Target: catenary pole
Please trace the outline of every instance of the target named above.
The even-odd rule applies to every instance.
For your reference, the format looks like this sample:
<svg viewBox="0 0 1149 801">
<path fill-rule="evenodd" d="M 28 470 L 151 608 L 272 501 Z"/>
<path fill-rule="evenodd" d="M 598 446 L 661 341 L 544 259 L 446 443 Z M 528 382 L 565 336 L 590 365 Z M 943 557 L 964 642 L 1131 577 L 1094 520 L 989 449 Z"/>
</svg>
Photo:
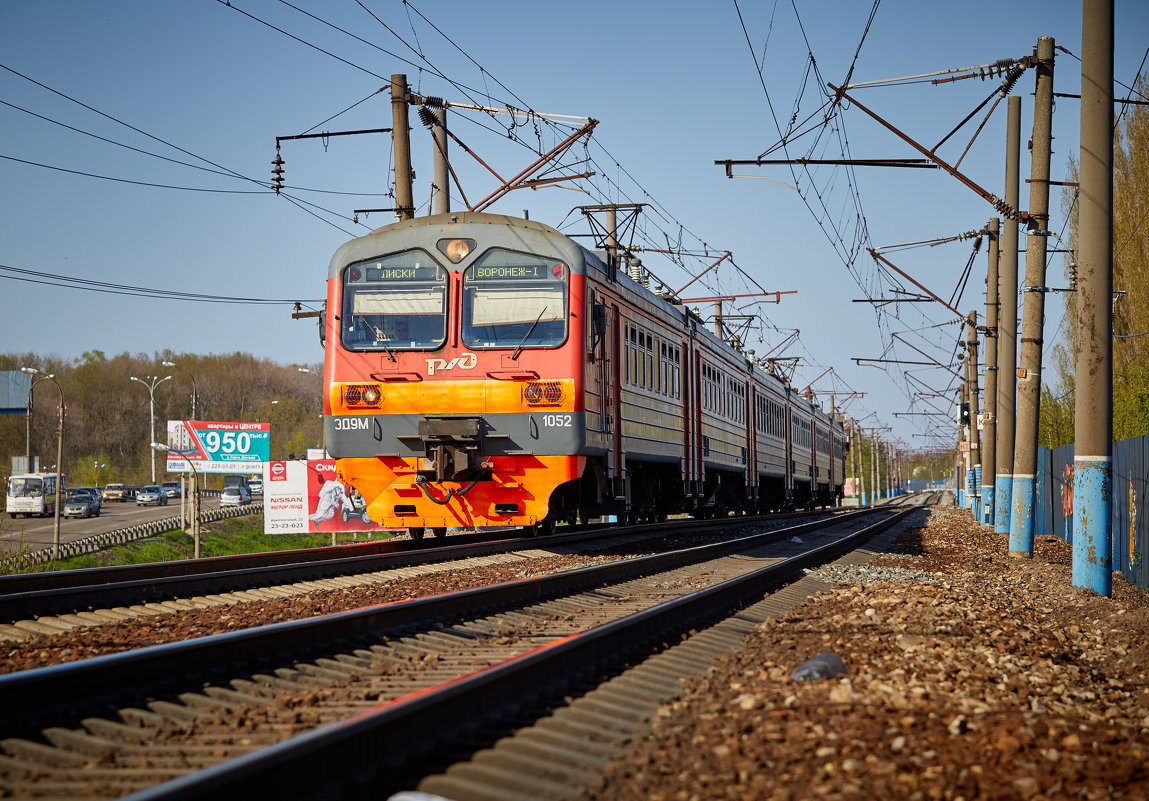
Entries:
<svg viewBox="0 0 1149 801">
<path fill-rule="evenodd" d="M 1015 412 L 1017 341 L 1018 223 L 1006 217 L 1001 243 L 1001 257 L 999 261 L 998 381 L 997 400 L 995 503 L 995 532 L 1009 535 L 1014 465 Z M 1019 200 L 1021 97 L 1010 96 L 1007 105 L 1007 140 L 1005 158 L 1005 182 L 1003 197 L 1009 207 L 1016 210 Z"/>
<path fill-rule="evenodd" d="M 406 74 L 392 74 L 391 79 L 391 94 L 393 118 L 393 141 L 395 172 L 395 199 L 397 220 L 408 220 L 414 217 L 413 191 L 411 173 L 411 159 L 408 106 L 408 88 Z"/>
<path fill-rule="evenodd" d="M 449 213 L 451 209 L 448 162 L 448 148 L 447 121 L 446 108 L 437 108 L 429 110 L 437 122 L 432 130 L 435 147 L 433 163 L 434 169 L 433 214 Z"/>
<path fill-rule="evenodd" d="M 1111 513 L 1112 509 L 1112 352 L 1113 172 L 1113 78 L 1114 0 L 1083 0 L 1080 148 L 1080 174 L 1077 302 L 1076 306 L 1077 348 L 1075 363 L 1075 426 L 1072 585 L 1091 589 L 1108 598 L 1112 593 Z"/>
<path fill-rule="evenodd" d="M 982 480 L 981 485 L 983 513 L 979 521 L 990 526 L 994 523 L 996 461 L 996 413 L 998 373 L 997 356 L 999 245 L 1000 219 L 994 218 L 988 221 L 988 252 L 985 351 L 985 405 L 982 447 Z"/>
<path fill-rule="evenodd" d="M 977 314 L 975 310 L 970 312 L 966 320 L 966 342 L 967 350 L 966 359 L 970 409 L 970 446 L 971 468 L 973 480 L 971 484 L 971 510 L 975 519 L 980 519 L 981 505 L 980 489 L 981 485 L 981 450 L 980 433 L 978 429 L 979 403 L 979 371 L 977 325 Z"/>
<path fill-rule="evenodd" d="M 1015 556 L 1032 557 L 1036 522 L 1035 515 L 1038 427 L 1040 408 L 1046 256 L 1049 224 L 1048 203 L 1051 153 L 1054 59 L 1054 41 L 1052 37 L 1042 37 L 1038 40 L 1032 147 L 1029 218 L 1022 323 L 1019 351 L 1014 470 L 1010 519 L 1010 553 Z"/>
</svg>

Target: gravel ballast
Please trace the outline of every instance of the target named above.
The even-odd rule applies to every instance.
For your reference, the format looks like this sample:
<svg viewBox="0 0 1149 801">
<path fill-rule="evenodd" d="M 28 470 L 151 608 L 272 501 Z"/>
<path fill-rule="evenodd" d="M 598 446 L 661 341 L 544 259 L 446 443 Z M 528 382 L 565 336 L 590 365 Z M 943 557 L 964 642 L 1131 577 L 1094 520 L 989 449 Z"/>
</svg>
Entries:
<svg viewBox="0 0 1149 801">
<path fill-rule="evenodd" d="M 1149 597 L 1115 573 L 1111 599 L 1071 586 L 1071 548 L 1053 536 L 1038 539 L 1033 560 L 1010 557 L 1007 538 L 974 522 L 968 510 L 934 509 L 923 526 L 899 537 L 890 553 L 862 567 L 831 567 L 814 574 L 833 585 L 761 626 L 742 649 L 690 683 L 682 697 L 658 710 L 651 735 L 611 766 L 593 797 L 598 801 L 709 801 L 713 799 L 1139 799 L 1149 797 Z M 790 678 L 799 665 L 825 651 L 837 655 L 847 666 L 843 677 L 798 683 Z"/>
</svg>

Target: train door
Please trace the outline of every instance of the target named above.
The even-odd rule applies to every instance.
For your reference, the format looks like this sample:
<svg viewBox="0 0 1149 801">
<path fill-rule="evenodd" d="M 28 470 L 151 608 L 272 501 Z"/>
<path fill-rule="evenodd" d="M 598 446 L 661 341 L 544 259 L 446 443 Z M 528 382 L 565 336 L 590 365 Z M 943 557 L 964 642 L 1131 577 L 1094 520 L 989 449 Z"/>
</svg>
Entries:
<svg viewBox="0 0 1149 801">
<path fill-rule="evenodd" d="M 758 501 L 758 389 L 754 384 L 754 376 L 752 372 L 746 379 L 746 486 L 751 502 L 756 508 Z"/>
<path fill-rule="evenodd" d="M 606 351 L 611 357 L 603 363 L 604 430 L 611 444 L 608 465 L 615 499 L 625 497 L 624 470 L 622 451 L 621 388 L 623 354 L 619 329 L 620 323 L 618 306 L 612 304 L 607 309 L 606 332 Z"/>
<path fill-rule="evenodd" d="M 693 495 L 692 481 L 693 475 L 692 423 L 693 407 L 693 397 L 690 390 L 690 366 L 692 359 L 692 340 L 688 339 L 678 343 L 680 356 L 677 363 L 677 374 L 675 379 L 682 417 L 681 422 L 683 434 L 683 461 L 681 467 L 681 477 L 684 497 L 689 498 Z"/>
<path fill-rule="evenodd" d="M 792 502 L 794 498 L 795 478 L 796 465 L 794 459 L 793 426 L 792 411 L 789 402 L 784 407 L 785 462 L 786 468 L 785 489 L 787 502 Z"/>
</svg>

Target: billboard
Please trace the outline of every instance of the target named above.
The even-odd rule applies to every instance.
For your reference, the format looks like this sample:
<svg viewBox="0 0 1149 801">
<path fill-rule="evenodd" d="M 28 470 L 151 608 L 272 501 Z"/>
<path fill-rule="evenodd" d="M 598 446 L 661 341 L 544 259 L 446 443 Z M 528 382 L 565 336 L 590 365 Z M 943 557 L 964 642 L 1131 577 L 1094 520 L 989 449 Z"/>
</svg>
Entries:
<svg viewBox="0 0 1149 801">
<path fill-rule="evenodd" d="M 270 424 L 261 422 L 167 421 L 167 472 L 192 473 L 192 464 L 198 473 L 258 473 L 269 459 L 270 441 Z"/>
<path fill-rule="evenodd" d="M 300 460 L 267 462 L 264 466 L 264 508 L 265 534 L 378 531 L 389 530 L 369 520 L 363 498 L 337 479 L 336 464 L 334 459 L 304 461 Z"/>
<path fill-rule="evenodd" d="M 14 371 L 0 371 L 0 414 L 9 413 L 25 414 L 33 379 L 33 375 L 16 370 Z"/>
</svg>

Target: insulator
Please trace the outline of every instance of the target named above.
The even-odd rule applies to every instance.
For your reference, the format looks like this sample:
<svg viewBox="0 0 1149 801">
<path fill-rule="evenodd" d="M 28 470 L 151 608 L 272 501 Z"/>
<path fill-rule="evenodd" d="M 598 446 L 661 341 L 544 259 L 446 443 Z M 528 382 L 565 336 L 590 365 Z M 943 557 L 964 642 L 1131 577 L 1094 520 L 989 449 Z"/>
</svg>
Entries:
<svg viewBox="0 0 1149 801">
<path fill-rule="evenodd" d="M 423 100 L 423 104 L 428 107 L 435 108 L 445 108 L 446 104 L 442 98 L 438 97 L 425 97 Z"/>
<path fill-rule="evenodd" d="M 428 129 L 432 129 L 439 123 L 433 112 L 425 106 L 420 106 L 418 109 L 418 114 L 423 125 Z"/>
<path fill-rule="evenodd" d="M 1003 82 L 999 91 L 1002 97 L 1007 96 L 1012 90 L 1017 81 L 1025 71 L 1023 67 L 1018 66 L 1010 70 Z"/>
</svg>

